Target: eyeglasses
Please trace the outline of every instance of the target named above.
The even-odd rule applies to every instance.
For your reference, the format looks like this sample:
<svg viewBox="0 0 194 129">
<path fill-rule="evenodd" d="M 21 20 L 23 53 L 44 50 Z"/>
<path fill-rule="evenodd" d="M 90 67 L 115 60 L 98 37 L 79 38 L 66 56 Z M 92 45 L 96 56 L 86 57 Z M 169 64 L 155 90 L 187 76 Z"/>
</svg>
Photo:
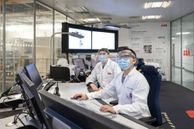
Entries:
<svg viewBox="0 0 194 129">
<path fill-rule="evenodd" d="M 118 54 L 118 57 L 125 57 L 128 58 L 126 57 L 130 58 L 128 57 L 136 58 L 136 56 L 129 50 L 122 50 L 124 51 L 120 51 Z"/>
</svg>

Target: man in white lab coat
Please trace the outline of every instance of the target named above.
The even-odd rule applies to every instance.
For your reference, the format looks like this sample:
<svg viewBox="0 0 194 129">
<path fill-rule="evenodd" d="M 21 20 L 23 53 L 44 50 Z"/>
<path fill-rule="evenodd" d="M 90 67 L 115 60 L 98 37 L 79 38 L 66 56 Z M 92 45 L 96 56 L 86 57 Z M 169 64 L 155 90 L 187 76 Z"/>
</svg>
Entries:
<svg viewBox="0 0 194 129">
<path fill-rule="evenodd" d="M 116 95 L 118 99 L 118 105 L 114 106 L 106 105 L 102 105 L 100 108 L 101 111 L 104 112 L 118 113 L 125 114 L 129 115 L 137 119 L 144 117 L 148 117 L 150 116 L 150 112 L 147 104 L 147 100 L 149 89 L 149 85 L 147 81 L 143 75 L 138 71 L 135 69 L 134 65 L 136 62 L 136 55 L 134 51 L 128 48 L 124 50 L 123 50 L 118 53 L 118 63 L 121 68 L 124 71 L 120 73 L 110 82 L 108 87 L 107 85 L 103 90 L 95 92 L 84 94 L 86 93 L 78 93 L 73 96 L 73 98 L 75 98 L 79 100 L 83 100 L 95 98 L 107 99 Z"/>
<path fill-rule="evenodd" d="M 112 81 L 114 77 L 116 77 L 117 74 L 121 72 L 121 70 L 118 64 L 115 62 L 109 59 L 109 53 L 108 49 L 104 48 L 103 48 L 98 51 L 98 59 L 99 61 L 94 68 L 89 76 L 86 80 L 86 85 L 92 89 L 94 91 L 98 91 L 98 90 L 103 88 Z M 100 87 L 98 89 L 97 83 L 98 83 Z"/>
</svg>

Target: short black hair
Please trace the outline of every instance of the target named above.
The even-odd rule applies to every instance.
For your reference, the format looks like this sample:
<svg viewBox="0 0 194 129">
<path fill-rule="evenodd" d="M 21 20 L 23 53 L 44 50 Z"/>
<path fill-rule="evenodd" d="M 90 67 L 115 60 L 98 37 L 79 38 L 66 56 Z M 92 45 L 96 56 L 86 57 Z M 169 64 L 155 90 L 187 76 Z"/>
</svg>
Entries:
<svg viewBox="0 0 194 129">
<path fill-rule="evenodd" d="M 136 59 L 136 54 L 134 50 L 131 49 L 126 46 L 121 46 L 117 48 L 117 52 L 119 52 L 125 50 L 130 50 L 134 55 Z"/>
<path fill-rule="evenodd" d="M 102 48 L 98 50 L 98 54 L 100 51 L 103 51 L 107 53 L 108 55 L 110 53 L 108 49 L 106 48 Z"/>
</svg>

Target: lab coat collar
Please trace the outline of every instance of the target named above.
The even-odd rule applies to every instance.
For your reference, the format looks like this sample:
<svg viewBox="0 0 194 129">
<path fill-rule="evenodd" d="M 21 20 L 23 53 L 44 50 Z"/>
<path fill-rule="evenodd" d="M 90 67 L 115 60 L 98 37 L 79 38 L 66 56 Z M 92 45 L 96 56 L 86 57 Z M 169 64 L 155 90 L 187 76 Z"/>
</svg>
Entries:
<svg viewBox="0 0 194 129">
<path fill-rule="evenodd" d="M 137 71 L 135 67 L 128 73 L 127 77 L 128 76 L 133 76 L 133 74 Z M 124 73 L 124 72 L 123 71 L 123 73 Z"/>
<path fill-rule="evenodd" d="M 110 65 L 111 62 L 109 58 L 107 62 L 104 67 L 104 68 Z M 101 63 L 101 66 L 103 66 L 103 63 Z"/>
</svg>

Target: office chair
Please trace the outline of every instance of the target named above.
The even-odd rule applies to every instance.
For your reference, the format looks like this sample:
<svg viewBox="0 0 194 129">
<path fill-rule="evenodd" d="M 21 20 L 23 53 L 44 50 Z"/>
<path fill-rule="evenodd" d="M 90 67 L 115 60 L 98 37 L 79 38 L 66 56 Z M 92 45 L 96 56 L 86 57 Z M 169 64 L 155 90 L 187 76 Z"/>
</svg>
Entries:
<svg viewBox="0 0 194 129">
<path fill-rule="evenodd" d="M 161 80 L 161 76 L 157 70 L 154 66 L 144 65 L 143 65 L 140 67 L 143 75 L 144 75 L 148 82 L 150 87 L 150 90 L 148 96 L 148 105 L 151 115 L 151 117 L 142 118 L 139 120 L 141 120 L 148 124 L 155 126 L 160 126 L 162 123 L 162 117 L 160 107 L 160 102 L 159 98 L 160 90 Z"/>
<path fill-rule="evenodd" d="M 137 58 L 137 60 L 136 69 L 140 71 L 141 73 L 141 66 L 144 65 L 145 65 L 144 59 L 142 58 Z"/>
</svg>

